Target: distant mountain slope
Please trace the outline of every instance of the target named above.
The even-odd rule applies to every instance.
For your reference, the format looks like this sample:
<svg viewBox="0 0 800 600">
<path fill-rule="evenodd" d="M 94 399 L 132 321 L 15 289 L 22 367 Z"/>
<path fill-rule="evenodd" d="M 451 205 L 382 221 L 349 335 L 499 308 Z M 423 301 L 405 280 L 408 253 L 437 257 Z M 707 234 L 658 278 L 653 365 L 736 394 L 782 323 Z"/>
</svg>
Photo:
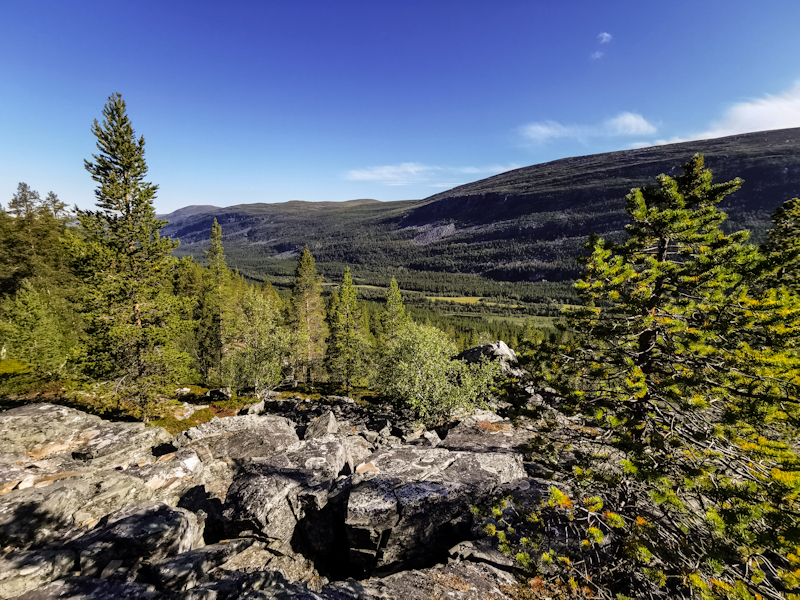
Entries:
<svg viewBox="0 0 800 600">
<path fill-rule="evenodd" d="M 590 232 L 618 238 L 626 221 L 624 196 L 634 187 L 653 184 L 658 173 L 677 174 L 694 153 L 703 152 L 717 182 L 740 176 L 745 182 L 741 190 L 728 198 L 722 208 L 730 215 L 728 228 L 749 228 L 758 242 L 769 225 L 771 213 L 785 200 L 800 195 L 800 128 L 755 133 L 564 159 L 519 169 L 451 189 L 423 200 L 394 202 L 361 200 L 339 203 L 290 202 L 279 204 L 250 204 L 205 210 L 190 206 L 167 216 L 170 222 L 163 232 L 182 240 L 181 252 L 202 256 L 214 216 L 222 224 L 226 250 L 243 272 L 256 277 L 287 271 L 279 263 L 308 244 L 319 263 L 351 264 L 363 277 L 401 267 L 409 270 L 475 274 L 501 281 L 561 280 L 575 277 L 579 271 L 576 260 Z"/>
</svg>

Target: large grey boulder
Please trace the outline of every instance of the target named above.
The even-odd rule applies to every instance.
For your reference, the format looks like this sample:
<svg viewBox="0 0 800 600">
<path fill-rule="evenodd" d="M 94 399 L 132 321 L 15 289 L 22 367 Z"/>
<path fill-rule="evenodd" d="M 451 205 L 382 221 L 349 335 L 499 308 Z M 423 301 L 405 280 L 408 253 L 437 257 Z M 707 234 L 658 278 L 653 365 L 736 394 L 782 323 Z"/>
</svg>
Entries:
<svg viewBox="0 0 800 600">
<path fill-rule="evenodd" d="M 205 465 L 193 449 L 182 449 L 177 452 L 166 454 L 159 457 L 152 463 L 141 465 L 137 465 L 126 470 L 127 475 L 141 479 L 147 489 L 151 490 L 153 499 L 162 501 L 171 505 L 176 505 L 182 496 L 190 489 L 199 484 L 205 483 L 203 476 Z"/>
<path fill-rule="evenodd" d="M 160 427 L 146 427 L 141 423 L 111 422 L 75 409 L 46 403 L 35 403 L 14 408 L 0 413 L 0 446 L 3 454 L 11 454 L 37 460 L 51 455 L 70 452 L 80 455 L 80 460 L 94 460 L 105 457 L 112 463 L 115 457 L 125 457 L 120 463 L 130 463 L 143 448 L 148 456 L 152 447 L 169 440 L 169 434 Z M 93 466 L 107 466 L 101 461 Z"/>
<path fill-rule="evenodd" d="M 73 570 L 77 556 L 74 551 L 66 549 L 39 552 L 25 551 L 12 553 L 0 559 L 0 598 L 11 598 L 46 585 L 52 581 L 66 576 Z"/>
<path fill-rule="evenodd" d="M 0 497 L 0 545 L 21 549 L 39 548 L 63 539 L 79 534 L 84 530 L 95 525 L 105 516 L 130 504 L 150 499 L 153 493 L 142 480 L 119 471 L 103 471 L 95 473 L 84 473 L 61 479 L 43 487 L 32 487 L 15 491 Z"/>
<path fill-rule="evenodd" d="M 348 462 L 347 449 L 340 436 L 330 434 L 320 438 L 299 442 L 287 448 L 285 452 L 253 461 L 236 474 L 227 495 L 224 516 L 242 531 L 255 531 L 269 538 L 274 538 L 288 542 L 292 538 L 297 522 L 304 518 L 307 512 L 319 511 L 327 504 L 328 494 L 333 482 Z"/>
<path fill-rule="evenodd" d="M 328 411 L 309 424 L 304 435 L 304 439 L 312 439 L 324 437 L 325 435 L 339 433 L 339 425 L 332 411 Z"/>
<path fill-rule="evenodd" d="M 515 351 L 509 347 L 504 341 L 497 341 L 492 343 L 479 346 L 468 349 L 457 355 L 456 358 L 470 363 L 476 363 L 482 360 L 499 361 L 502 371 L 506 374 L 513 377 L 522 377 L 526 375 L 526 371 L 518 366 L 518 359 Z"/>
<path fill-rule="evenodd" d="M 453 428 L 448 431 L 444 440 L 439 443 L 437 447 L 455 451 L 488 452 L 514 454 L 519 454 L 518 447 L 528 441 L 532 435 L 529 431 L 516 428 L 509 422 L 502 419 L 490 411 L 479 411 L 464 419 Z"/>
<path fill-rule="evenodd" d="M 253 594 L 258 594 L 254 597 L 265 597 L 271 599 L 299 597 L 290 594 L 301 594 L 309 591 L 304 586 L 290 583 L 282 574 L 276 571 L 259 570 L 251 572 L 243 572 L 237 571 L 226 573 L 224 577 L 181 592 L 174 593 L 170 596 L 171 600 L 239 600 L 249 597 Z M 266 592 L 264 596 L 257 596 L 262 591 Z"/>
<path fill-rule="evenodd" d="M 150 578 L 161 591 L 182 591 L 194 587 L 212 571 L 232 557 L 251 547 L 256 540 L 248 539 L 233 539 L 195 549 L 179 554 L 173 558 L 155 564 L 150 567 Z"/>
<path fill-rule="evenodd" d="M 501 600 L 509 597 L 502 591 L 501 586 L 513 586 L 516 582 L 512 575 L 484 564 L 462 562 L 438 565 L 426 569 L 406 571 L 382 578 L 374 578 L 360 581 L 352 579 L 330 584 L 323 587 L 320 594 L 324 600 L 371 600 L 378 599 L 429 600 L 433 598 L 447 598 L 453 600 L 465 600 L 488 599 Z"/>
<path fill-rule="evenodd" d="M 187 551 L 203 546 L 203 524 L 194 513 L 180 508 L 173 508 L 158 502 L 148 502 L 127 507 L 108 516 L 103 524 L 69 543 L 68 548 L 76 550 L 81 575 L 85 576 L 129 580 L 134 580 L 143 564 L 159 562 Z"/>
<path fill-rule="evenodd" d="M 153 460 L 152 448 L 170 441 L 171 437 L 164 429 L 157 427 L 146 427 L 141 423 L 122 423 L 105 421 L 99 417 L 66 407 L 43 403 L 37 403 L 19 407 L 0 413 L 0 495 L 29 485 L 35 478 L 56 477 L 61 473 L 119 467 Z"/>
<path fill-rule="evenodd" d="M 267 456 L 282 451 L 299 441 L 293 423 L 284 417 L 272 415 L 247 415 L 213 419 L 179 434 L 174 438 L 173 443 L 177 448 L 190 448 L 195 450 L 202 460 L 224 459 L 239 460 Z"/>
<path fill-rule="evenodd" d="M 18 600 L 155 600 L 161 600 L 165 597 L 150 586 L 140 584 L 83 577 L 72 577 L 55 581 L 41 588 L 26 593 L 18 597 Z"/>
<path fill-rule="evenodd" d="M 519 454 L 495 452 L 455 452 L 441 448 L 404 446 L 374 453 L 368 462 L 357 467 L 347 505 L 346 523 L 351 562 L 368 574 L 393 571 L 426 563 L 468 535 L 471 523 L 469 507 L 487 499 L 504 484 L 523 478 L 526 474 Z"/>
</svg>

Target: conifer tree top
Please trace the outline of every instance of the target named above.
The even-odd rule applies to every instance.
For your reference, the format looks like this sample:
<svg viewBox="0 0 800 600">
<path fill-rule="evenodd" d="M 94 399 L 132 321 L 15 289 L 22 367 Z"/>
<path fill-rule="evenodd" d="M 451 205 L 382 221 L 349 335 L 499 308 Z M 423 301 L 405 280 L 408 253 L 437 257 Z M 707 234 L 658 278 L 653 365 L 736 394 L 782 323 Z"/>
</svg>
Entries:
<svg viewBox="0 0 800 600">
<path fill-rule="evenodd" d="M 137 138 L 126 110 L 126 105 L 120 94 L 114 93 L 109 98 L 103 110 L 104 119 L 101 125 L 95 119 L 91 130 L 97 139 L 96 143 L 99 153 L 91 155 L 95 162 L 84 160 L 85 168 L 99 185 L 95 192 L 98 207 L 107 212 L 116 212 L 126 215 L 134 211 L 138 212 L 145 211 L 149 217 L 155 217 L 155 211 L 151 203 L 159 186 L 144 181 L 147 171 L 144 155 L 144 136 Z"/>
</svg>

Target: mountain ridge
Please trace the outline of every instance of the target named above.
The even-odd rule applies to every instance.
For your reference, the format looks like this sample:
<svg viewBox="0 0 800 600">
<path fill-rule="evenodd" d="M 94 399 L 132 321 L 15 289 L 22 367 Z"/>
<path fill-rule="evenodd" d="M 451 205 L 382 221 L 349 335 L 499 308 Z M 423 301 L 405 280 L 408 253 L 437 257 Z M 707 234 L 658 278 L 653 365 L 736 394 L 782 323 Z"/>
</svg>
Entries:
<svg viewBox="0 0 800 600">
<path fill-rule="evenodd" d="M 577 259 L 590 232 L 613 238 L 621 237 L 626 219 L 624 198 L 631 188 L 654 184 L 657 174 L 675 175 L 694 154 L 702 151 L 717 183 L 739 176 L 745 181 L 741 190 L 728 197 L 720 207 L 729 214 L 728 229 L 750 229 L 755 243 L 762 241 L 773 211 L 789 198 L 800 195 L 800 127 L 567 158 L 524 167 L 459 186 L 421 200 L 384 202 L 366 199 L 343 202 L 314 202 L 294 201 L 276 204 L 248 204 L 187 213 L 173 212 L 163 233 L 183 241 L 179 252 L 202 258 L 213 218 L 217 218 L 223 229 L 226 251 L 242 272 L 251 277 L 273 279 L 288 268 L 280 263 L 307 244 L 320 264 L 328 264 L 334 272 L 346 263 L 354 268 L 354 275 L 376 280 L 395 270 L 471 274 L 498 281 L 515 282 L 555 281 L 575 278 L 580 270 Z"/>
</svg>

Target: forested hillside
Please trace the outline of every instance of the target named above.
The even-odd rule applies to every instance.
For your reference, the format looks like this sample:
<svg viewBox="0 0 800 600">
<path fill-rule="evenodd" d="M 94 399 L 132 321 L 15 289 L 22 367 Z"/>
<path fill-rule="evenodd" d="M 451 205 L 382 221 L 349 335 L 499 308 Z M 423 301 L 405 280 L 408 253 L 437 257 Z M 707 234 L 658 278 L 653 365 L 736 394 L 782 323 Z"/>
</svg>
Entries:
<svg viewBox="0 0 800 600">
<path fill-rule="evenodd" d="M 163 231 L 182 242 L 179 252 L 201 257 L 207 243 L 205 235 L 215 217 L 225 229 L 229 256 L 246 276 L 282 284 L 292 268 L 286 257 L 295 256 L 306 244 L 312 251 L 323 274 L 339 278 L 348 264 L 357 283 L 381 285 L 393 275 L 404 289 L 440 294 L 487 296 L 509 294 L 534 302 L 543 297 L 530 282 L 574 280 L 581 271 L 576 258 L 583 253 L 583 245 L 591 232 L 619 240 L 626 220 L 624 196 L 633 188 L 645 184 L 661 173 L 672 174 L 698 151 L 705 155 L 707 165 L 721 178 L 743 177 L 744 185 L 720 206 L 729 216 L 724 230 L 749 229 L 755 242 L 763 241 L 770 215 L 782 202 L 800 193 L 800 129 L 787 129 L 565 159 L 518 169 L 450 190 L 423 200 L 386 203 L 364 200 L 341 203 L 290 202 L 279 204 L 247 204 L 207 210 L 194 206 L 165 217 L 170 221 Z M 498 282 L 518 282 L 512 287 Z"/>
</svg>

